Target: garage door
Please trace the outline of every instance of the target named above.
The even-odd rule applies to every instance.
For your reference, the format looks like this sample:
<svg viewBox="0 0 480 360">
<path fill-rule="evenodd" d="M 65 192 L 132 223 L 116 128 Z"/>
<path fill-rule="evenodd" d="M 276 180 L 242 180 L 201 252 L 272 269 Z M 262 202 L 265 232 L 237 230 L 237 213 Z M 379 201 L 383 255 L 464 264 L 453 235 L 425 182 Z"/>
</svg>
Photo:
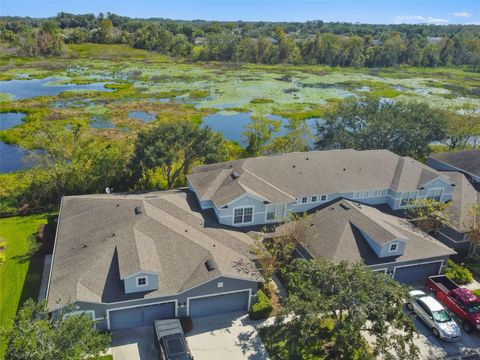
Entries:
<svg viewBox="0 0 480 360">
<path fill-rule="evenodd" d="M 138 307 L 128 309 L 109 311 L 110 327 L 111 330 L 117 330 L 143 326 L 152 325 L 154 320 L 160 319 L 171 318 L 175 317 L 175 302 L 170 302 L 168 303 Z"/>
<path fill-rule="evenodd" d="M 405 267 L 396 268 L 394 278 L 398 281 L 402 283 L 409 283 L 424 282 L 428 276 L 435 275 L 439 273 L 441 262 L 436 262 L 434 263 L 422 264 Z"/>
<path fill-rule="evenodd" d="M 195 299 L 190 299 L 189 304 L 189 315 L 192 317 L 198 317 L 219 314 L 240 311 L 247 311 L 248 309 L 249 291 L 243 291 L 238 293 L 219 295 Z"/>
</svg>

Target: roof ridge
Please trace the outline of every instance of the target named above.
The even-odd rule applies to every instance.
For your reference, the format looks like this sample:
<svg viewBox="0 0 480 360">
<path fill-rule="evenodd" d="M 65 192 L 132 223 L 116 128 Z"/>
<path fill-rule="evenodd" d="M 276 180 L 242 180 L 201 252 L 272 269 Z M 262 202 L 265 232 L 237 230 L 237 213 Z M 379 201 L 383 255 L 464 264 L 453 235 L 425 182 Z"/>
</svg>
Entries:
<svg viewBox="0 0 480 360">
<path fill-rule="evenodd" d="M 250 175 L 256 178 L 272 188 L 289 197 L 293 199 L 295 199 L 295 197 L 288 193 L 280 189 L 272 184 L 261 178 L 247 169 L 242 167 L 242 169 Z"/>
</svg>

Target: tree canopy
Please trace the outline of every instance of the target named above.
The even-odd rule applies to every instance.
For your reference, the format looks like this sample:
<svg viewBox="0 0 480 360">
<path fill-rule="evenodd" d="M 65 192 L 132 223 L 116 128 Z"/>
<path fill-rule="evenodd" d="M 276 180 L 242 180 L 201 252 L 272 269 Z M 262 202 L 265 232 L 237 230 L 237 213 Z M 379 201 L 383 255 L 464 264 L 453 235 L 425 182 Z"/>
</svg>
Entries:
<svg viewBox="0 0 480 360">
<path fill-rule="evenodd" d="M 209 163 L 222 161 L 225 156 L 224 142 L 223 137 L 219 134 L 214 132 L 208 127 L 203 128 L 196 124 L 189 121 L 177 121 L 173 122 L 164 122 L 155 127 L 139 133 L 136 142 L 134 154 L 130 164 L 133 174 L 133 181 L 137 181 L 142 177 L 148 177 L 149 171 L 160 170 L 165 177 L 167 182 L 167 186 L 170 190 L 174 185 L 179 176 L 184 175 L 188 172 L 190 166 L 196 162 L 202 162 Z"/>
<path fill-rule="evenodd" d="M 218 60 L 270 64 L 282 63 L 293 64 L 321 64 L 333 66 L 367 66 L 371 67 L 405 65 L 432 67 L 454 65 L 468 65 L 475 71 L 480 70 L 480 25 L 447 25 L 439 26 L 420 24 L 381 25 L 341 23 L 326 23 L 322 21 L 294 22 L 252 22 L 184 21 L 164 19 L 134 19 L 109 13 L 96 16 L 92 14 L 76 15 L 62 12 L 55 17 L 47 19 L 8 17 L 0 18 L 0 36 L 4 40 L 28 49 L 24 54 L 30 56 L 37 56 L 36 46 L 27 40 L 47 21 L 54 22 L 61 29 L 63 37 L 55 39 L 69 43 L 81 43 L 88 42 L 129 44 L 137 48 L 156 51 L 197 61 Z M 50 55 L 49 50 L 39 55 Z"/>
<path fill-rule="evenodd" d="M 75 306 L 66 306 L 54 315 L 50 315 L 45 301 L 37 303 L 29 299 L 18 313 L 13 328 L 2 335 L 6 338 L 8 345 L 5 360 L 82 360 L 88 357 L 96 356 L 107 350 L 111 343 L 110 334 L 97 332 L 94 327 L 94 321 L 84 314 L 73 314 Z"/>
<path fill-rule="evenodd" d="M 313 261 L 298 259 L 292 262 L 287 271 L 283 273 L 289 293 L 283 314 L 278 320 L 285 328 L 283 340 L 289 352 L 287 357 L 291 359 L 302 358 L 355 359 L 399 359 L 412 360 L 418 358 L 418 350 L 413 341 L 416 332 L 413 322 L 404 311 L 404 304 L 409 295 L 407 288 L 401 285 L 386 274 L 373 272 L 364 265 L 343 262 L 338 264 L 322 261 Z"/>
<path fill-rule="evenodd" d="M 353 100 L 344 102 L 326 114 L 323 121 L 317 122 L 316 143 L 316 149 L 346 149 L 351 148 L 359 150 L 378 149 L 388 149 L 402 156 L 410 156 L 420 160 L 429 154 L 429 144 L 443 139 L 447 122 L 445 111 L 430 108 L 426 103 L 406 102 L 397 102 L 380 98 L 370 98 L 364 101 Z"/>
</svg>

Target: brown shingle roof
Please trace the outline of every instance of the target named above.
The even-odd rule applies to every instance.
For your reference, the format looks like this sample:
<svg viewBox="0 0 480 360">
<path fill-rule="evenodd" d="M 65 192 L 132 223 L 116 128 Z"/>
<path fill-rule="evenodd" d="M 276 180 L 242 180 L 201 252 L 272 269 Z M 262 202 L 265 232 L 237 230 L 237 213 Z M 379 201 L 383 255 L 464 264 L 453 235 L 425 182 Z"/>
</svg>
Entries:
<svg viewBox="0 0 480 360">
<path fill-rule="evenodd" d="M 471 150 L 466 150 L 455 152 L 436 153 L 431 155 L 431 157 L 438 160 L 451 165 L 462 171 L 478 176 L 480 176 L 480 149 L 475 149 Z"/>
<path fill-rule="evenodd" d="M 325 206 L 301 221 L 305 221 L 307 230 L 300 241 L 305 249 L 315 258 L 336 261 L 346 261 L 357 262 L 362 261 L 369 265 L 391 262 L 399 262 L 444 256 L 456 253 L 451 249 L 414 227 L 405 220 L 382 212 L 376 208 L 345 200 L 338 200 Z M 406 247 L 403 255 L 396 257 L 379 258 L 364 238 L 359 229 L 370 234 L 378 243 L 387 243 L 394 239 L 401 239 L 406 241 Z M 288 224 L 277 227 L 274 236 L 282 236 L 288 229 Z"/>
<path fill-rule="evenodd" d="M 62 204 L 48 294 L 48 303 L 51 309 L 57 306 L 57 302 L 78 301 L 101 302 L 107 303 L 142 298 L 152 298 L 177 294 L 219 276 L 233 277 L 254 281 L 262 281 L 249 253 L 251 238 L 245 233 L 210 225 L 210 219 L 202 217 L 192 205 L 192 193 L 183 190 L 142 194 L 126 194 L 94 195 L 65 197 Z M 122 279 L 139 271 L 159 272 L 160 285 L 158 290 L 125 295 Z M 215 270 L 209 272 L 204 265 L 206 260 L 213 260 L 217 266 Z M 135 215 L 134 207 L 141 207 L 142 212 Z"/>
<path fill-rule="evenodd" d="M 212 199 L 217 207 L 222 207 L 246 192 L 251 191 L 272 203 L 290 202 L 297 197 L 310 194 L 325 194 L 329 193 L 359 191 L 375 189 L 392 189 L 396 191 L 415 191 L 441 174 L 421 163 L 408 157 L 401 157 L 387 150 L 370 150 L 366 151 L 346 150 L 332 150 L 326 151 L 295 152 L 272 156 L 253 158 L 216 164 L 200 166 L 193 169 L 193 173 L 186 176 L 202 201 Z M 220 171 L 231 172 L 236 172 L 240 177 L 225 176 L 222 182 L 216 181 Z"/>
</svg>

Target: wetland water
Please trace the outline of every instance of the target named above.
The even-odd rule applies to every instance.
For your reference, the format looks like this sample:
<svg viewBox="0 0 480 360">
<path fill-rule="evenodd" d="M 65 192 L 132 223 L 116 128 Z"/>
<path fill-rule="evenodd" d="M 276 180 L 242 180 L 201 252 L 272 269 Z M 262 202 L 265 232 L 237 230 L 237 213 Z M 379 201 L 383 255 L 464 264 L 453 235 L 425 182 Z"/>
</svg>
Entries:
<svg viewBox="0 0 480 360">
<path fill-rule="evenodd" d="M 5 93 L 11 95 L 15 100 L 43 96 L 55 96 L 65 91 L 79 90 L 101 91 L 110 92 L 114 90 L 105 88 L 105 83 L 98 82 L 89 84 L 62 84 L 58 82 L 66 79 L 59 79 L 61 78 L 47 77 L 49 78 L 39 79 L 17 80 L 0 81 L 0 93 Z"/>
<path fill-rule="evenodd" d="M 242 139 L 242 135 L 245 127 L 251 120 L 251 113 L 246 112 L 220 111 L 220 112 L 204 117 L 202 123 L 202 127 L 208 126 L 214 131 L 222 133 L 225 138 L 229 140 L 234 141 L 244 147 L 247 145 Z M 288 124 L 288 119 L 275 115 L 267 115 L 266 118 L 281 121 L 281 126 L 279 132 L 275 133 L 274 137 L 285 135 L 289 130 L 284 126 Z M 315 123 L 318 119 L 313 118 L 305 120 L 313 131 Z"/>
<path fill-rule="evenodd" d="M 0 140 L 0 173 L 9 173 L 25 169 L 32 165 L 26 162 L 26 156 L 28 155 L 28 151 L 16 145 L 11 144 L 7 144 Z"/>
<path fill-rule="evenodd" d="M 27 114 L 21 113 L 7 112 L 9 113 L 0 113 L 0 130 L 5 130 L 22 124 L 23 120 L 26 115 Z"/>
</svg>

